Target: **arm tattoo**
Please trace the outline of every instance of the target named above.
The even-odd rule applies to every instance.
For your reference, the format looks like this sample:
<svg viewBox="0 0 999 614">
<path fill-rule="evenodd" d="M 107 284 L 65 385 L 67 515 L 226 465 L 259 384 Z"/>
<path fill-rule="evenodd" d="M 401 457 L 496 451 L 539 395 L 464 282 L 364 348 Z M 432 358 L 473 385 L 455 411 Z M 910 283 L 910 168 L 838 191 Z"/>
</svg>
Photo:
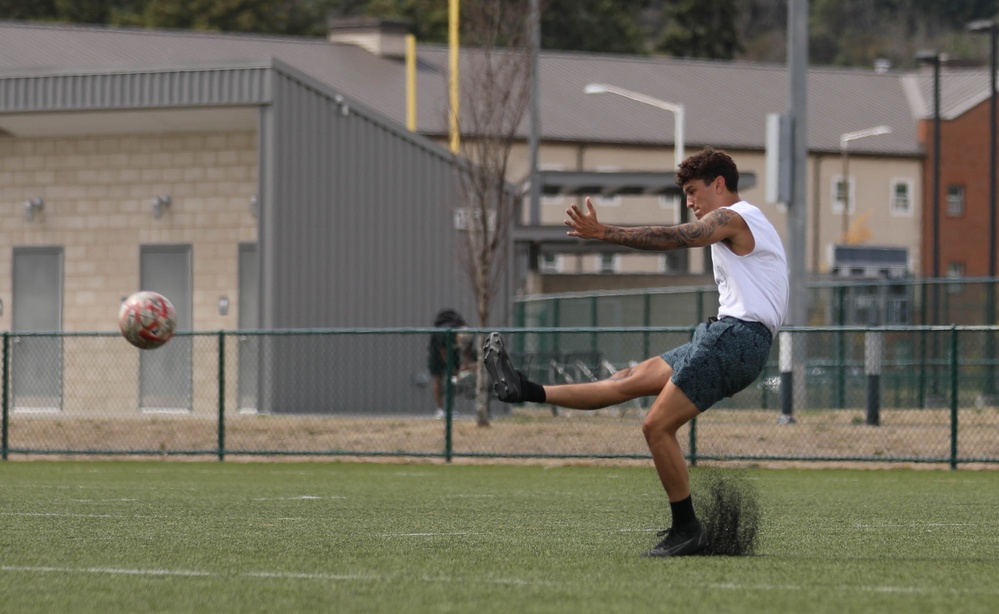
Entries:
<svg viewBox="0 0 999 614">
<path fill-rule="evenodd" d="M 602 241 L 648 251 L 663 251 L 709 244 L 717 241 L 704 242 L 705 239 L 710 239 L 715 233 L 717 229 L 726 225 L 733 219 L 734 213 L 728 209 L 719 209 L 709 214 L 699 221 L 671 226 L 654 226 L 632 227 L 607 226 Z"/>
</svg>

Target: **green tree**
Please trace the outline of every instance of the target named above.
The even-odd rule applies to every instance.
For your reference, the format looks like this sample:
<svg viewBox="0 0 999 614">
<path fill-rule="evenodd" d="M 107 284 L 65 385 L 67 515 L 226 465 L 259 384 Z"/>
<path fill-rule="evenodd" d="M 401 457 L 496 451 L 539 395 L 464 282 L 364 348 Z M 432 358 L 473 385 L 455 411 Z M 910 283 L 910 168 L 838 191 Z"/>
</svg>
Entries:
<svg viewBox="0 0 999 614">
<path fill-rule="evenodd" d="M 743 49 L 738 32 L 740 12 L 738 0 L 673 0 L 664 5 L 663 10 L 664 27 L 660 38 L 655 45 L 656 51 L 679 57 L 689 57 L 715 59 L 732 59 Z"/>
<path fill-rule="evenodd" d="M 649 51 L 645 41 L 645 33 L 640 25 L 644 22 L 641 15 L 648 0 L 540 0 L 542 9 L 541 26 L 542 48 L 546 49 L 629 54 L 644 54 Z"/>
<path fill-rule="evenodd" d="M 55 4 L 59 21 L 90 24 L 103 24 L 107 23 L 111 14 L 111 8 L 108 2 L 100 0 L 55 0 Z"/>
<path fill-rule="evenodd" d="M 58 14 L 55 5 L 55 0 L 0 0 L 0 18 L 7 20 L 54 20 Z"/>
<path fill-rule="evenodd" d="M 448 42 L 449 16 L 449 0 L 370 0 L 364 12 L 367 16 L 407 20 L 412 24 L 412 32 L 421 43 L 444 43 Z M 460 15 L 467 15 L 473 7 L 469 6 L 469 0 L 464 0 L 461 4 Z M 472 0 L 477 3 L 482 0 Z M 466 22 L 468 17 L 463 17 Z M 466 45 L 466 40 L 461 42 Z"/>
<path fill-rule="evenodd" d="M 320 7 L 318 3 L 299 0 L 147 0 L 143 11 L 136 24 L 151 28 L 166 28 L 222 31 L 297 34 L 315 33 L 316 26 L 321 25 L 320 31 L 325 31 L 325 22 L 320 16 Z"/>
</svg>

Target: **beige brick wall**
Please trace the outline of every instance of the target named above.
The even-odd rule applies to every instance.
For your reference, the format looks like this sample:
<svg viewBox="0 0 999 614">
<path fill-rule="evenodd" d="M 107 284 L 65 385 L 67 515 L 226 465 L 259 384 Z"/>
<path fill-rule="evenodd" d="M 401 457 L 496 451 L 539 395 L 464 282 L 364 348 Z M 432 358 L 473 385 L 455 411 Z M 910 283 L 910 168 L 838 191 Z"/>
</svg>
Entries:
<svg viewBox="0 0 999 614">
<path fill-rule="evenodd" d="M 257 240 L 257 222 L 249 202 L 257 190 L 257 134 L 244 132 L 104 136 L 64 138 L 0 138 L 0 296 L 6 308 L 0 318 L 0 331 L 12 328 L 12 248 L 28 246 L 58 246 L 64 249 L 64 300 L 62 328 L 66 331 L 117 331 L 117 313 L 121 298 L 138 290 L 140 244 L 187 244 L 192 245 L 194 330 L 236 329 L 238 320 L 238 244 Z M 138 352 L 119 339 L 75 338 L 64 344 L 62 415 L 106 416 L 137 411 Z M 212 338 L 199 338 L 194 345 L 194 415 L 210 415 L 217 411 L 217 346 Z M 227 345 L 227 406 L 235 410 L 236 342 Z M 152 198 L 169 194 L 172 202 L 159 219 L 153 218 Z M 24 202 L 41 197 L 45 208 L 30 221 L 25 219 Z M 219 316 L 217 303 L 222 295 L 231 301 L 228 316 Z"/>
<path fill-rule="evenodd" d="M 11 248 L 23 246 L 60 246 L 64 248 L 64 331 L 114 331 L 120 298 L 139 289 L 139 246 L 147 244 L 191 244 L 193 256 L 193 322 L 195 330 L 235 329 L 238 316 L 238 243 L 256 241 L 257 224 L 249 204 L 257 189 L 257 138 L 255 132 L 135 135 L 66 138 L 0 138 L 0 242 L 0 299 L 11 306 Z M 23 202 L 38 197 L 45 199 L 44 209 L 30 222 L 25 219 Z M 171 195 L 172 203 L 158 220 L 153 217 L 151 202 L 158 195 Z M 217 306 L 220 295 L 230 298 L 230 312 L 226 317 L 219 316 Z M 0 329 L 10 329 L 11 314 L 8 308 L 0 318 Z"/>
</svg>

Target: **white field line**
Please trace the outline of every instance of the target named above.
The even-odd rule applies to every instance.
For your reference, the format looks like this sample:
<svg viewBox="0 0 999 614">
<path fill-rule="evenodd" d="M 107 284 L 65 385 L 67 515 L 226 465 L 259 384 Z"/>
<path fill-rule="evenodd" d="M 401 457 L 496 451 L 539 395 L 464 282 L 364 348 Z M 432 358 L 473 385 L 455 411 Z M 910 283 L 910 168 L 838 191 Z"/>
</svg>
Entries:
<svg viewBox="0 0 999 614">
<path fill-rule="evenodd" d="M 464 531 L 466 532 L 458 531 L 460 532 L 428 532 L 406 533 L 391 533 L 381 534 L 380 537 L 394 538 L 399 537 L 444 537 L 455 536 L 476 535 L 477 533 Z"/>
<path fill-rule="evenodd" d="M 0 566 L 0 572 L 8 573 L 59 574 L 91 574 L 98 575 L 217 578 L 226 579 L 241 578 L 303 580 L 349 582 L 372 582 L 389 581 L 396 582 L 405 578 L 395 575 L 374 575 L 263 571 L 236 573 L 223 573 L 195 570 L 173 569 L 150 569 L 104 568 L 97 567 L 85 568 L 38 566 Z M 854 592 L 858 591 L 878 593 L 922 595 L 943 594 L 956 596 L 972 594 L 981 595 L 999 595 L 999 589 L 958 590 L 945 587 L 922 586 L 858 585 L 824 586 L 788 584 L 707 583 L 696 587 L 700 589 L 769 592 L 794 592 L 803 591 L 826 592 Z M 518 578 L 479 578 L 436 576 L 421 576 L 415 579 L 425 582 L 460 583 L 478 582 L 482 584 L 505 585 L 558 585 L 567 583 Z M 685 585 L 677 589 L 692 587 Z"/>
<path fill-rule="evenodd" d="M 107 568 L 82 568 L 39 566 L 0 566 L 0 573 L 69 574 L 85 574 L 123 576 L 186 577 L 231 579 L 241 578 L 307 580 L 348 582 L 353 581 L 372 582 L 389 581 L 398 582 L 399 576 L 376 575 L 257 571 L 232 574 L 194 570 Z M 416 579 L 424 582 L 459 583 L 477 582 L 484 584 L 515 585 L 549 585 L 554 583 L 518 578 L 454 578 L 446 576 L 422 576 Z"/>
<path fill-rule="evenodd" d="M 116 516 L 109 514 L 94 514 L 72 513 L 59 513 L 29 512 L 0 512 L 0 516 L 15 516 L 38 517 L 67 517 L 90 518 L 111 518 Z"/>
</svg>

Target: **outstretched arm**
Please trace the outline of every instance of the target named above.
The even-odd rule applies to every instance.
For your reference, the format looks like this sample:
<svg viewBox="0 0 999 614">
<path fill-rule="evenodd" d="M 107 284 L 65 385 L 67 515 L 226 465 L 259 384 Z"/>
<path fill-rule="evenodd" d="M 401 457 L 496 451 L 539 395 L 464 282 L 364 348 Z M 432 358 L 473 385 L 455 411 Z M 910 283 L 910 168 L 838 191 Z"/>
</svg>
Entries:
<svg viewBox="0 0 999 614">
<path fill-rule="evenodd" d="M 655 226 L 623 227 L 604 224 L 598 221 L 595 210 L 589 198 L 586 198 L 587 213 L 582 212 L 574 203 L 567 211 L 569 218 L 564 223 L 571 228 L 567 235 L 587 239 L 592 239 L 642 250 L 659 251 L 705 246 L 722 241 L 735 235 L 745 224 L 741 217 L 729 209 L 724 208 L 713 211 L 700 220 L 673 226 Z"/>
</svg>

